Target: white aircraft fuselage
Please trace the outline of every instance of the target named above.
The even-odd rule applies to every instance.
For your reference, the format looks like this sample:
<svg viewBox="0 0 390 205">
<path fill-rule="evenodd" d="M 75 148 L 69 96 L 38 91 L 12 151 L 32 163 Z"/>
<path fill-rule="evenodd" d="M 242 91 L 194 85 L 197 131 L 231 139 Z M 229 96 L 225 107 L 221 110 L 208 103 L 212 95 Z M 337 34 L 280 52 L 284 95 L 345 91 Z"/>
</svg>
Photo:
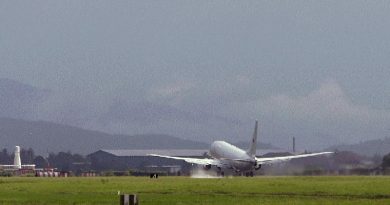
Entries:
<svg viewBox="0 0 390 205">
<path fill-rule="evenodd" d="M 226 162 L 223 164 L 230 164 L 231 168 L 237 171 L 251 171 L 255 169 L 256 169 L 256 161 L 253 157 L 249 156 L 247 152 L 239 148 L 224 141 L 216 141 L 211 144 L 209 154 L 212 158 L 220 160 Z"/>
</svg>

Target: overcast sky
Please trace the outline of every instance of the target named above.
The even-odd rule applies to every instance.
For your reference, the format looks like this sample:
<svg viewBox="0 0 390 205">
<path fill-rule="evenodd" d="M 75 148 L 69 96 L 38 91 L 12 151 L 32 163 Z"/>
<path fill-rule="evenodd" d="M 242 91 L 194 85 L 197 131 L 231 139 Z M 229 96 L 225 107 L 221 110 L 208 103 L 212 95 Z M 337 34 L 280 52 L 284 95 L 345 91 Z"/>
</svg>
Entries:
<svg viewBox="0 0 390 205">
<path fill-rule="evenodd" d="M 350 143 L 390 136 L 390 1 L 171 1 L 12 1 L 0 1 L 0 77 L 8 78 L 57 92 L 69 103 L 82 104 L 95 112 L 108 109 L 117 99 L 135 104 L 151 104 L 179 110 L 184 113 L 190 113 L 207 123 L 191 127 L 191 120 L 184 122 L 157 120 L 145 125 L 141 122 L 129 125 L 112 126 L 106 129 L 111 132 L 135 134 L 144 133 L 163 133 L 205 141 L 224 138 L 231 141 L 248 140 L 252 131 L 253 119 L 261 120 L 263 140 L 282 146 L 293 136 L 306 142 L 308 147 L 320 148 L 337 143 Z"/>
</svg>

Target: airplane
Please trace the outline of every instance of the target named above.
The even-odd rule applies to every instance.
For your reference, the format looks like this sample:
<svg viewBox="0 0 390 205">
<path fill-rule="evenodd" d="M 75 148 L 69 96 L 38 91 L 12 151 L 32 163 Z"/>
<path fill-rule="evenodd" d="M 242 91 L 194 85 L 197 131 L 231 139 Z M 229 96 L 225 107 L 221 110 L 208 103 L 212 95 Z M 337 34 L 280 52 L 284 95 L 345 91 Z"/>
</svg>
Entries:
<svg viewBox="0 0 390 205">
<path fill-rule="evenodd" d="M 255 127 L 251 142 L 250 143 L 249 150 L 245 151 L 235 146 L 224 141 L 216 141 L 212 143 L 208 154 L 212 157 L 210 158 L 194 158 L 178 157 L 161 155 L 153 154 L 147 154 L 151 156 L 178 160 L 182 160 L 188 163 L 193 164 L 201 165 L 204 169 L 208 170 L 212 168 L 213 166 L 217 167 L 217 175 L 224 175 L 223 169 L 233 169 L 237 173 L 245 174 L 247 177 L 249 176 L 253 177 L 255 171 L 260 169 L 263 164 L 269 164 L 286 161 L 293 159 L 332 154 L 334 152 L 323 152 L 307 154 L 295 155 L 291 156 L 273 157 L 261 158 L 256 157 L 256 148 L 258 128 L 258 122 L 256 119 L 255 123 Z"/>
<path fill-rule="evenodd" d="M 15 146 L 14 157 L 14 164 L 12 165 L 0 165 L 0 169 L 9 170 L 13 170 L 30 169 L 35 169 L 35 165 L 33 164 L 23 164 L 21 163 L 20 150 L 20 146 Z"/>
</svg>

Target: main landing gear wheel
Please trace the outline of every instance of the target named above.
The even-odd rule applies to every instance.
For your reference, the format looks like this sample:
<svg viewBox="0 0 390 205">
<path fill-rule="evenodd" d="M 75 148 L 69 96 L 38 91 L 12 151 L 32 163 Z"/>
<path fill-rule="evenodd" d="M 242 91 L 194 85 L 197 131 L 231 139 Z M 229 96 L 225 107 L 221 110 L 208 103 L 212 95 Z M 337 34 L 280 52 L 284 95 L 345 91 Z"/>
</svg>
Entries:
<svg viewBox="0 0 390 205">
<path fill-rule="evenodd" d="M 221 167 L 217 167 L 217 176 L 221 176 L 224 177 L 224 172 L 223 172 Z"/>
<path fill-rule="evenodd" d="M 223 171 L 218 171 L 217 174 L 218 178 L 219 176 L 224 177 L 224 175 L 225 175 Z"/>
<path fill-rule="evenodd" d="M 254 175 L 255 174 L 251 171 L 252 172 L 246 172 L 245 175 L 247 177 L 253 177 Z"/>
</svg>

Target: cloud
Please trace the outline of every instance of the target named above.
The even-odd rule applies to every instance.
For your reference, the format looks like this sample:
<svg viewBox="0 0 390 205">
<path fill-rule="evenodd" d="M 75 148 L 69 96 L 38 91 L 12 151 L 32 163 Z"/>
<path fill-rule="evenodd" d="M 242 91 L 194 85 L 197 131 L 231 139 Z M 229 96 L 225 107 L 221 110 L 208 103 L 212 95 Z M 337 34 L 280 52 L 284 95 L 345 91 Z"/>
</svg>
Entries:
<svg viewBox="0 0 390 205">
<path fill-rule="evenodd" d="M 281 112 L 293 115 L 299 118 L 312 118 L 320 120 L 353 120 L 366 121 L 381 116 L 380 111 L 371 108 L 367 106 L 359 105 L 352 103 L 339 84 L 334 81 L 329 81 L 322 84 L 321 85 L 318 90 L 315 90 L 305 96 L 295 97 L 291 97 L 287 95 L 279 94 L 281 95 L 272 96 L 264 101 L 258 102 L 258 108 L 264 112 Z"/>
<path fill-rule="evenodd" d="M 315 146 L 319 147 L 337 143 L 346 143 L 355 142 L 359 140 L 366 140 L 386 137 L 388 127 L 387 123 L 390 119 L 390 112 L 387 110 L 381 110 L 358 104 L 353 102 L 344 91 L 340 84 L 333 80 L 329 80 L 321 84 L 318 88 L 303 96 L 291 96 L 284 94 L 279 94 L 243 103 L 237 103 L 229 105 L 229 112 L 242 118 L 249 117 L 256 118 L 260 116 L 263 121 L 267 124 L 269 130 L 265 131 L 269 139 L 276 141 L 283 141 L 289 136 L 299 136 L 304 140 L 311 143 Z"/>
<path fill-rule="evenodd" d="M 39 119 L 47 120 L 115 133 L 165 133 L 188 138 L 194 137 L 207 141 L 211 139 L 220 139 L 236 141 L 250 134 L 255 117 L 262 123 L 261 138 L 262 142 L 270 142 L 281 147 L 290 145 L 289 141 L 292 135 L 305 142 L 305 146 L 314 149 L 319 149 L 339 143 L 354 143 L 360 141 L 386 137 L 389 127 L 387 123 L 390 119 L 390 112 L 386 110 L 375 109 L 367 105 L 358 104 L 352 100 L 337 81 L 331 80 L 321 83 L 318 88 L 306 94 L 297 95 L 277 94 L 266 97 L 256 96 L 256 90 L 252 90 L 255 81 L 250 77 L 243 75 L 234 75 L 227 79 L 202 82 L 194 80 L 183 80 L 161 85 L 153 85 L 141 92 L 140 97 L 112 99 L 108 97 L 105 101 L 97 100 L 91 101 L 92 97 L 78 96 L 63 96 L 61 92 L 55 94 L 42 104 L 34 115 Z"/>
<path fill-rule="evenodd" d="M 170 83 L 166 85 L 151 88 L 147 94 L 146 95 L 146 99 L 151 102 L 167 103 L 171 105 L 179 104 L 184 97 L 192 91 L 190 90 L 195 88 L 195 84 L 191 82 L 184 82 L 178 81 L 180 82 Z"/>
</svg>

